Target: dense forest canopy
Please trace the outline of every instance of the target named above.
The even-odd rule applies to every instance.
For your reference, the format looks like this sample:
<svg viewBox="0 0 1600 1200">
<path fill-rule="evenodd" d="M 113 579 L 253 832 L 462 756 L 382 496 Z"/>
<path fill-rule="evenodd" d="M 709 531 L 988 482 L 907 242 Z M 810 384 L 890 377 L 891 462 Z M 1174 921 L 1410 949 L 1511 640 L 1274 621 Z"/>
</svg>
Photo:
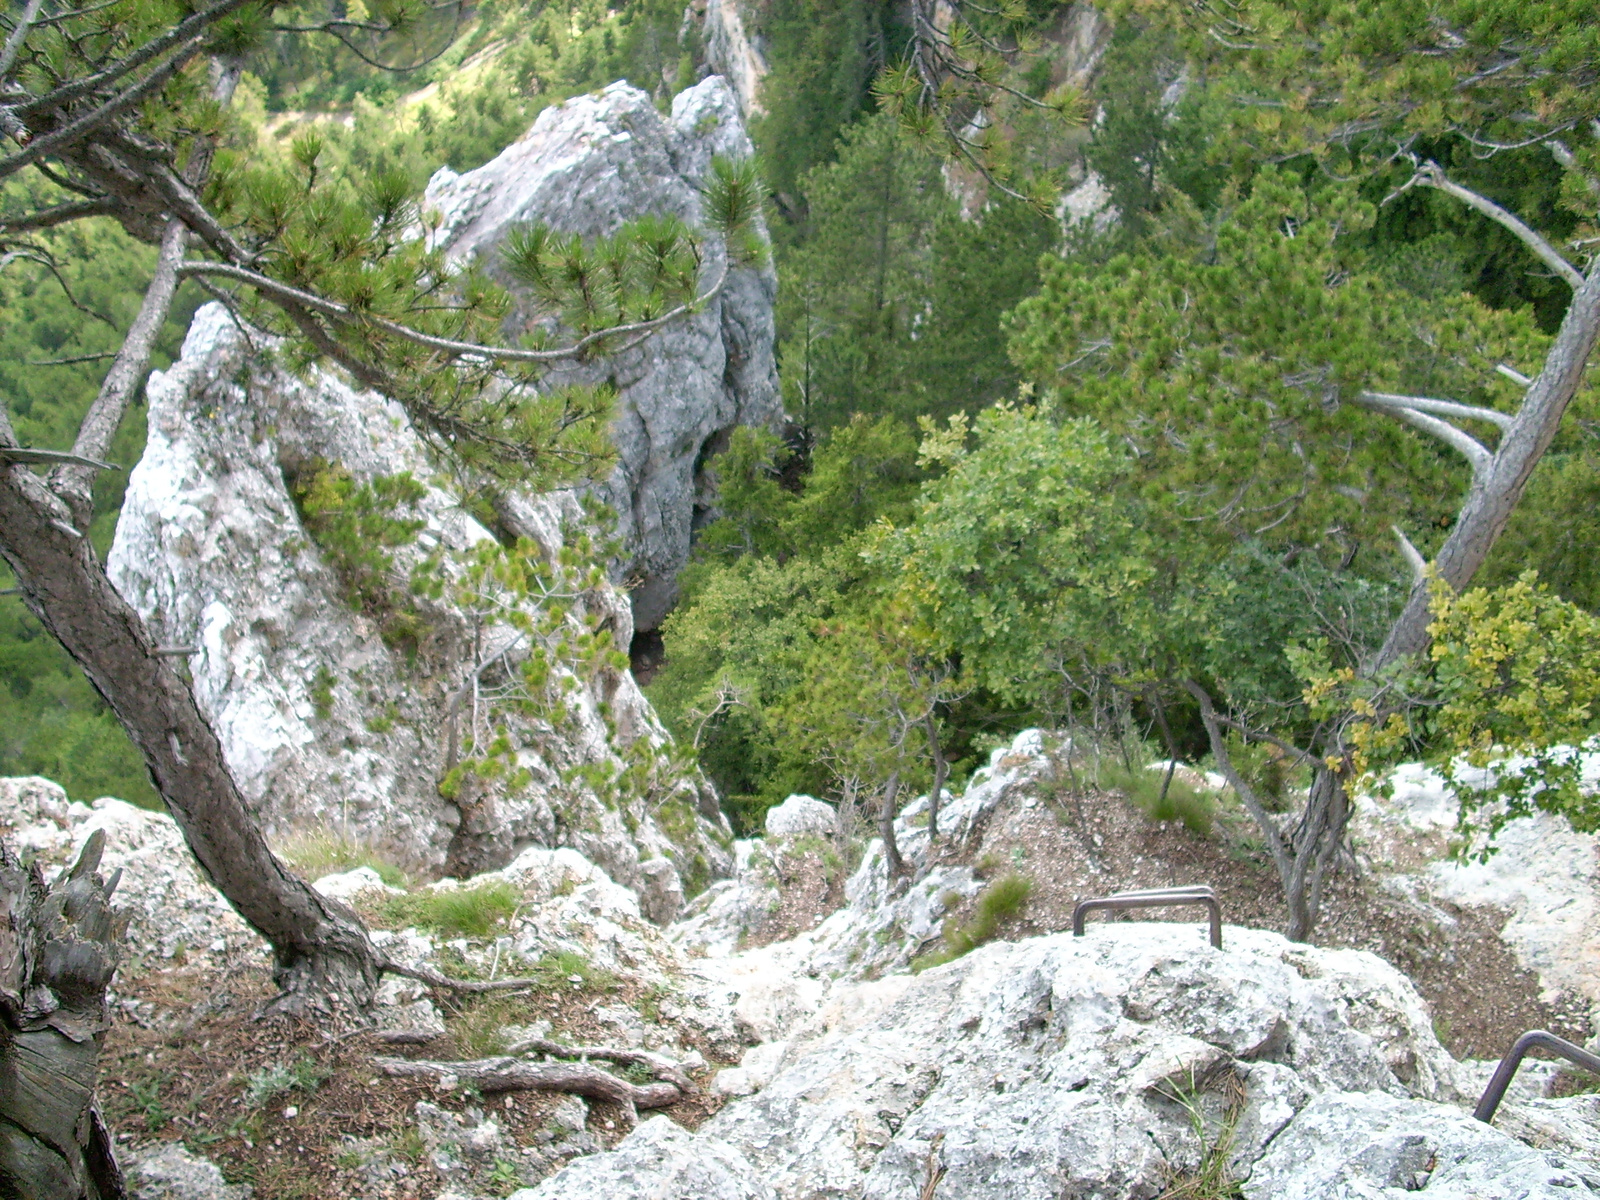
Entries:
<svg viewBox="0 0 1600 1200">
<path fill-rule="evenodd" d="M 751 123 L 763 166 L 780 282 L 778 319 L 787 429 L 740 432 L 717 463 L 722 517 L 702 531 L 649 695 L 708 772 L 741 830 L 790 792 L 913 794 L 1028 723 L 1075 724 L 1124 749 L 1230 763 L 1277 795 L 1279 767 L 1334 796 L 1382 761 L 1578 739 L 1592 733 L 1582 636 L 1599 602 L 1595 396 L 1580 363 L 1511 486 L 1493 489 L 1550 357 L 1572 346 L 1596 235 L 1599 25 L 1583 3 L 1169 3 L 954 5 L 945 20 L 923 1 L 774 0 L 743 11 L 768 71 Z M 214 190 L 244 229 L 276 237 L 273 193 L 251 167 L 312 174 L 328 198 L 290 218 L 315 221 L 378 197 L 397 214 L 434 170 L 482 164 L 560 99 L 627 77 L 663 105 L 708 70 L 702 12 L 652 0 L 568 5 L 496 1 L 427 7 L 380 33 L 352 1 L 316 34 L 271 33 L 249 52 L 229 115 Z M 7 322 L 0 380 L 25 443 L 64 450 L 137 303 L 154 251 L 103 218 L 42 231 L 0 271 Z M 15 599 L 0 599 L 0 771 L 52 773 L 82 799 L 106 790 L 153 801 L 139 763 L 93 695 Z M 1494 624 L 1565 631 L 1566 655 L 1537 663 L 1503 645 L 1492 687 L 1463 666 Z M 201 291 L 185 282 L 154 361 L 170 359 Z M 96 484 L 94 538 L 107 541 L 125 471 Z M 37 204 L 49 181 L 16 174 L 3 183 L 9 208 Z M 1481 494 L 1503 507 L 1467 551 L 1458 546 Z M 137 460 L 141 416 L 132 408 L 113 447 L 119 464 Z M 275 5 L 282 26 L 325 20 L 327 5 Z M 301 282 L 338 289 L 342 266 L 310 260 Z M 1412 658 L 1434 623 L 1437 660 Z M 1456 604 L 1448 591 L 1469 585 L 1497 589 Z"/>
</svg>

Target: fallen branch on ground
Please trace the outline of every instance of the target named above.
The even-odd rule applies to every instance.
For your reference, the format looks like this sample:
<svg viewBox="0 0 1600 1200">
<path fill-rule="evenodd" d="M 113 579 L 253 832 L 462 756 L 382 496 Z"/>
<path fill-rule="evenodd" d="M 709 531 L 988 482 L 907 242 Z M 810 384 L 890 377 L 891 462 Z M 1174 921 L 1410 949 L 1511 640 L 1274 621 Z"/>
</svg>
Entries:
<svg viewBox="0 0 1600 1200">
<path fill-rule="evenodd" d="M 546 1062 L 536 1063 L 510 1056 L 464 1061 L 412 1060 L 379 1056 L 373 1061 L 388 1077 L 435 1078 L 451 1076 L 486 1093 L 525 1090 L 566 1092 L 620 1105 L 625 1111 L 636 1116 L 636 1110 L 667 1107 L 683 1099 L 686 1093 L 670 1081 L 637 1085 L 587 1063 Z"/>
<path fill-rule="evenodd" d="M 383 964 L 383 970 L 436 987 L 465 993 L 478 994 L 518 989 L 546 987 L 550 983 L 547 979 L 532 977 L 509 978 L 489 981 L 467 980 L 452 978 L 425 966 L 408 966 L 389 960 Z"/>
</svg>

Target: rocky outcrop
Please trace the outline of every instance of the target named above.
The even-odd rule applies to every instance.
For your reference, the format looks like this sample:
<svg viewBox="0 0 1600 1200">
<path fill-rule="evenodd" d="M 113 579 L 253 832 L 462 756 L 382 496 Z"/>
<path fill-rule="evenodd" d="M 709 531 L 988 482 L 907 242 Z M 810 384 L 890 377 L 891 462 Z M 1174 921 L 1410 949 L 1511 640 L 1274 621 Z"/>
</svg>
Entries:
<svg viewBox="0 0 1600 1200">
<path fill-rule="evenodd" d="M 626 669 L 558 664 L 556 686 L 570 689 L 551 712 L 487 710 L 482 694 L 515 692 L 528 645 L 505 623 L 487 630 L 481 615 L 450 594 L 404 598 L 412 630 L 399 640 L 367 602 L 352 612 L 348 586 L 297 510 L 291 485 L 333 464 L 359 485 L 405 472 L 430 481 L 434 470 L 400 408 L 324 369 L 295 374 L 276 363 L 271 340 L 238 328 L 217 306 L 197 314 L 178 364 L 151 377 L 148 449 L 132 477 L 107 568 L 164 645 L 187 648 L 197 698 L 259 820 L 278 838 L 305 826 L 331 826 L 423 870 L 465 875 L 501 866 L 527 845 L 577 846 L 623 884 L 638 887 L 652 918 L 669 921 L 688 892 L 727 872 L 726 829 L 708 785 L 672 758 L 669 739 Z M 714 502 L 705 462 L 734 424 L 776 420 L 779 402 L 773 359 L 773 273 L 768 267 L 730 270 L 721 293 L 697 312 L 605 362 L 574 368 L 570 378 L 614 381 L 621 393 L 615 428 L 619 465 L 598 492 L 619 514 L 624 553 L 614 570 L 633 590 L 581 589 L 567 632 L 605 631 L 625 653 L 637 628 L 650 629 L 669 609 L 694 526 Z M 642 92 L 623 84 L 546 110 L 523 138 L 490 163 L 461 177 L 444 170 L 430 183 L 425 204 L 439 219 L 430 234 L 457 259 L 475 257 L 495 275 L 498 247 L 512 228 L 532 221 L 591 236 L 652 212 L 699 223 L 699 191 L 714 156 L 751 153 L 732 92 L 714 77 L 679 95 L 665 118 Z M 433 556 L 459 580 L 462 560 L 492 543 L 491 533 L 438 485 L 394 515 L 423 523 L 417 538 L 392 550 L 395 591 L 407 594 L 407 575 Z M 575 494 L 510 494 L 499 502 L 498 525 L 534 540 L 553 561 L 572 521 L 583 519 Z M 446 778 L 474 734 L 480 747 L 498 729 L 511 739 L 516 769 L 499 778 Z M 726 255 L 714 237 L 705 248 L 704 282 L 721 277 Z"/>
<path fill-rule="evenodd" d="M 614 437 L 620 461 L 598 492 L 618 513 L 626 553 L 616 576 L 630 580 L 635 628 L 654 630 L 674 602 L 677 574 L 687 561 L 692 531 L 715 504 L 706 462 L 734 425 L 774 425 L 781 415 L 773 345 L 776 277 L 769 267 L 732 270 L 721 294 L 703 309 L 626 352 L 554 377 L 553 381 L 614 382 L 621 393 Z M 423 205 L 441 219 L 431 237 L 455 259 L 477 258 L 492 277 L 499 274 L 498 249 L 514 226 L 534 223 L 587 236 L 610 234 L 627 221 L 650 214 L 675 214 L 693 226 L 699 223 L 699 192 L 715 155 L 741 159 L 752 153 L 734 91 L 715 75 L 675 97 L 669 117 L 660 115 L 647 94 L 622 82 L 543 112 L 528 133 L 490 162 L 462 176 L 444 168 L 429 182 Z M 710 244 L 701 278 L 708 284 L 726 265 L 721 245 Z M 532 315 L 520 311 L 509 320 L 520 329 Z"/>
<path fill-rule="evenodd" d="M 221 1172 L 213 1163 L 192 1154 L 179 1143 L 161 1143 L 144 1152 L 131 1155 L 127 1165 L 128 1189 L 132 1200 L 250 1200 L 253 1193 L 248 1185 L 226 1185 Z"/>
<path fill-rule="evenodd" d="M 640 862 L 665 857 L 674 871 L 700 881 L 726 872 L 725 832 L 709 789 L 671 757 L 669 740 L 627 669 L 556 664 L 560 703 L 541 715 L 479 701 L 499 687 L 514 687 L 530 641 L 503 623 L 494 625 L 448 587 L 432 598 L 409 589 L 410 573 L 431 557 L 446 581 L 458 581 L 472 552 L 495 545 L 491 534 L 440 487 L 428 485 L 395 515 L 421 523 L 414 539 L 392 547 L 386 582 L 411 625 L 409 641 L 397 641 L 369 604 L 357 612 L 348 601 L 348 581 L 308 530 L 289 485 L 335 463 L 357 484 L 410 471 L 418 481 L 432 477 L 421 443 L 395 403 L 354 389 L 328 371 L 293 374 L 273 360 L 270 344 L 243 332 L 214 304 L 197 313 L 177 364 L 149 379 L 148 448 L 132 475 L 108 564 L 110 576 L 163 645 L 185 649 L 197 702 L 217 733 L 234 776 L 270 837 L 281 839 L 306 828 L 331 828 L 423 870 L 467 874 L 505 864 L 525 845 L 577 845 L 623 883 L 641 882 Z M 505 729 L 525 778 L 466 778 L 450 800 L 439 788 L 468 736 L 486 737 L 492 724 Z M 625 646 L 630 632 L 627 604 L 618 592 L 604 588 L 588 591 L 560 627 L 576 634 L 596 624 Z M 553 518 L 534 530 L 548 559 L 558 552 L 561 524 Z M 605 783 L 641 763 L 648 780 L 630 793 Z M 527 497 L 527 508 L 551 514 L 553 503 Z M 536 603 L 512 599 L 536 616 Z"/>
<path fill-rule="evenodd" d="M 760 97 L 761 84 L 770 69 L 763 52 L 760 37 L 748 31 L 740 0 L 703 0 L 702 36 L 706 63 L 710 69 L 728 80 L 734 89 L 742 111 L 747 117 L 764 113 Z"/>
<path fill-rule="evenodd" d="M 148 961 L 169 959 L 179 952 L 220 956 L 260 942 L 200 872 L 175 823 L 167 815 L 147 811 L 113 798 L 100 798 L 91 806 L 69 801 L 63 788 L 39 777 L 0 778 L 0 825 L 12 847 L 45 865 L 60 866 L 74 859 L 93 833 L 101 830 L 107 839 L 100 869 L 105 876 L 121 871 L 114 902 L 130 919 L 122 971 L 139 971 Z"/>
<path fill-rule="evenodd" d="M 1351 837 L 1363 858 L 1389 889 L 1429 912 L 1440 899 L 1464 906 L 1494 906 L 1511 914 L 1501 933 L 1522 967 L 1537 973 L 1546 1003 L 1576 1000 L 1589 1009 L 1590 1021 L 1600 1030 L 1600 983 L 1593 966 L 1600 954 L 1600 836 L 1575 831 L 1564 817 L 1544 812 L 1508 822 L 1495 839 L 1494 852 L 1485 860 L 1456 858 L 1452 854 L 1458 803 L 1438 773 L 1413 763 L 1394 771 L 1386 796 L 1359 796 Z M 1585 756 L 1585 787 L 1600 787 L 1600 754 Z"/>
<path fill-rule="evenodd" d="M 779 898 L 773 852 L 762 838 L 735 842 L 733 876 L 711 886 L 690 905 L 668 933 L 681 946 L 744 976 L 754 973 L 780 979 L 849 976 L 903 969 L 927 942 L 939 934 L 944 915 L 981 890 L 982 884 L 970 865 L 940 863 L 925 871 L 929 846 L 926 824 L 927 796 L 907 804 L 895 822 L 897 845 L 913 882 L 903 887 L 891 884 L 880 840 L 871 841 L 845 887 L 846 902 L 814 928 L 788 941 L 733 957 L 747 936 L 757 933 Z M 968 840 L 999 804 L 1049 768 L 1041 732 L 1030 729 L 991 753 L 989 764 L 975 772 L 960 797 L 945 796 L 940 815 L 941 834 L 957 845 Z M 831 807 L 809 797 L 792 797 L 768 813 L 769 833 L 774 839 L 819 832 L 834 819 Z"/>
<path fill-rule="evenodd" d="M 1190 927 L 1122 922 L 1093 928 L 1086 938 L 1057 935 L 988 946 L 924 974 L 834 986 L 813 1016 L 790 1025 L 759 1093 L 732 1101 L 693 1136 L 652 1119 L 610 1154 L 580 1161 L 521 1196 L 525 1200 L 560 1200 L 593 1195 L 660 1200 L 948 1195 L 970 1200 L 1151 1197 L 1208 1167 L 1244 1183 L 1249 1196 L 1379 1196 L 1386 1186 L 1450 1197 L 1593 1195 L 1600 1178 L 1585 1146 L 1569 1138 L 1536 1149 L 1472 1120 L 1461 1106 L 1456 1064 L 1434 1039 L 1426 1009 L 1406 979 L 1373 955 L 1295 945 L 1275 934 L 1228 927 L 1221 952 Z"/>
</svg>

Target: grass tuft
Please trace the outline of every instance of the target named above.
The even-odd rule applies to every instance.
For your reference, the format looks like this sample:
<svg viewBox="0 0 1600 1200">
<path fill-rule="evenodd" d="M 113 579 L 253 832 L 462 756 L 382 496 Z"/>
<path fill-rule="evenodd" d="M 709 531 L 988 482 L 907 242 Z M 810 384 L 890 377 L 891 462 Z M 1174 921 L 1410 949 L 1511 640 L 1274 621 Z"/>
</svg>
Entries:
<svg viewBox="0 0 1600 1200">
<path fill-rule="evenodd" d="M 1095 764 L 1094 775 L 1100 787 L 1119 791 L 1151 821 L 1179 821 L 1192 832 L 1204 836 L 1211 831 L 1216 805 L 1211 796 L 1191 785 L 1175 773 L 1163 797 L 1163 785 L 1167 782 L 1165 770 L 1153 770 L 1136 767 L 1132 770 L 1110 756 L 1104 756 Z"/>
<path fill-rule="evenodd" d="M 300 830 L 275 849 L 279 858 L 307 880 L 314 880 L 330 874 L 366 867 L 372 868 L 388 886 L 407 887 L 406 874 L 392 861 L 343 832 L 327 827 Z"/>
<path fill-rule="evenodd" d="M 450 936 L 485 937 L 509 923 L 521 902 L 521 894 L 512 884 L 502 881 L 483 884 L 470 889 L 424 890 L 387 898 L 379 911 L 380 920 L 388 929 L 412 926 Z"/>
<path fill-rule="evenodd" d="M 944 946 L 919 957 L 910 965 L 914 973 L 949 962 L 994 939 L 1005 923 L 1019 916 L 1025 907 L 1034 886 L 1032 880 L 1021 874 L 1012 872 L 994 881 L 978 896 L 973 919 L 965 924 L 957 924 L 953 918 L 947 919 L 943 932 Z"/>
</svg>

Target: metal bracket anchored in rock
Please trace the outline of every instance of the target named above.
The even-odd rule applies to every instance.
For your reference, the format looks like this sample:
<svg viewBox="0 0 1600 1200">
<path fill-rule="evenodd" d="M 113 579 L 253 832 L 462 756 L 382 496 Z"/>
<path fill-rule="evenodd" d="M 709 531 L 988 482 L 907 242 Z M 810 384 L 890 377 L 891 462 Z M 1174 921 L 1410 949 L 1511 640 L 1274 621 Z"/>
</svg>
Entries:
<svg viewBox="0 0 1600 1200">
<path fill-rule="evenodd" d="M 1498 1108 L 1524 1057 L 1534 1046 L 1546 1049 L 1595 1074 L 1600 1076 L 1600 1057 L 1564 1039 L 1543 1030 L 1532 1030 L 1521 1035 L 1495 1069 L 1474 1111 L 1474 1117 L 1485 1123 L 1491 1123 Z"/>
<path fill-rule="evenodd" d="M 1085 917 L 1092 910 L 1123 911 L 1140 908 L 1192 905 L 1205 905 L 1209 911 L 1210 942 L 1218 949 L 1222 949 L 1222 926 L 1220 905 L 1211 887 L 1206 885 L 1121 892 L 1107 896 L 1080 901 L 1075 907 L 1073 915 L 1073 935 L 1082 937 L 1085 932 Z"/>
</svg>

